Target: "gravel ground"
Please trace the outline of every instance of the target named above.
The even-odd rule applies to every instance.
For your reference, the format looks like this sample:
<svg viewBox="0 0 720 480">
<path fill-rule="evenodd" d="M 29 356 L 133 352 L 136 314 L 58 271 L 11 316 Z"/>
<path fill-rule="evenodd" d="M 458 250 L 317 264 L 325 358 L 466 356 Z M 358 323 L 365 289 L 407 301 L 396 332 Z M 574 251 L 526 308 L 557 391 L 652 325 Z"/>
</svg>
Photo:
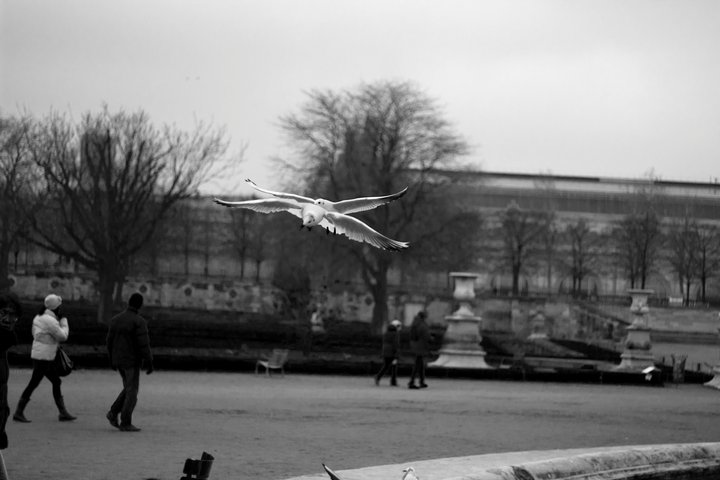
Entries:
<svg viewBox="0 0 720 480">
<path fill-rule="evenodd" d="M 120 388 L 120 376 L 109 370 L 78 370 L 64 380 L 63 388 L 68 409 L 79 417 L 74 423 L 58 423 L 48 381 L 41 383 L 26 411 L 31 424 L 7 423 L 10 447 L 3 452 L 11 480 L 37 480 L 51 478 L 84 480 L 179 479 L 185 458 L 198 458 L 204 449 L 216 457 L 210 478 L 214 480 L 244 479 L 276 480 L 322 471 L 321 461 L 338 470 L 426 459 L 504 452 L 622 445 L 720 441 L 720 392 L 694 384 L 662 387 L 429 378 L 430 388 L 418 391 L 373 384 L 371 377 L 288 374 L 269 378 L 247 374 L 162 371 L 142 376 L 139 401 L 133 421 L 144 430 L 137 433 L 122 433 L 108 425 L 104 415 Z M 32 373 L 28 368 L 12 368 L 9 385 L 10 401 L 13 406 Z"/>
</svg>

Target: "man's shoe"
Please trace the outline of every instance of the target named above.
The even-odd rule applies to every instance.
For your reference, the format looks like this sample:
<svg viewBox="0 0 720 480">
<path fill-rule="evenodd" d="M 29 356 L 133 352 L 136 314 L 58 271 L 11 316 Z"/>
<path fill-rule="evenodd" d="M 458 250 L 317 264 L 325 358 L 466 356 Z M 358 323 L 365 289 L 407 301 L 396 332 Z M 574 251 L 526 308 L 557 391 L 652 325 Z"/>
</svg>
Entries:
<svg viewBox="0 0 720 480">
<path fill-rule="evenodd" d="M 109 421 L 110 425 L 116 428 L 120 428 L 120 426 L 118 420 L 117 415 L 114 415 L 110 410 L 106 415 L 107 420 Z"/>
<path fill-rule="evenodd" d="M 127 424 L 129 425 L 120 425 L 119 427 L 120 431 L 129 432 L 137 432 L 141 430 L 141 429 L 131 424 Z"/>
<path fill-rule="evenodd" d="M 409 384 L 408 387 L 410 389 L 418 389 L 421 388 L 416 385 L 414 384 Z"/>
<path fill-rule="evenodd" d="M 428 385 L 424 383 L 420 384 L 419 388 L 428 388 Z"/>
</svg>

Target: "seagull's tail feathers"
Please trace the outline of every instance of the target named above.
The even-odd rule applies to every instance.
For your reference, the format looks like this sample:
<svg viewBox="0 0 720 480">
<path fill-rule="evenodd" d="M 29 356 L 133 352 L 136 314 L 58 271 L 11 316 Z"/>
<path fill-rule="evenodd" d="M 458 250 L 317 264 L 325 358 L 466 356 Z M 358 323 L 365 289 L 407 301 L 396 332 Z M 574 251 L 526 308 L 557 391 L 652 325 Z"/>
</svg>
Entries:
<svg viewBox="0 0 720 480">
<path fill-rule="evenodd" d="M 323 462 L 322 464 L 325 470 L 328 474 L 330 476 L 331 480 L 341 480 L 341 478 L 325 464 Z"/>
</svg>

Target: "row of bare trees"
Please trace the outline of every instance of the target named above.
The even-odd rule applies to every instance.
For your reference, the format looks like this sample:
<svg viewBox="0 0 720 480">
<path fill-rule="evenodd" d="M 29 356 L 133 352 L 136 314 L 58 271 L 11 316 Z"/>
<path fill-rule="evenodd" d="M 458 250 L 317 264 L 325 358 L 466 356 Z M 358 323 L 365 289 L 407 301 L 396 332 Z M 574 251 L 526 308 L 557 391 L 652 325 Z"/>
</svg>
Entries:
<svg viewBox="0 0 720 480">
<path fill-rule="evenodd" d="M 499 243 L 501 247 L 496 258 L 499 272 L 509 272 L 512 279 L 512 294 L 520 294 L 520 278 L 535 274 L 543 268 L 547 270 L 556 269 L 558 278 L 570 279 L 569 293 L 576 296 L 587 293 L 585 282 L 589 277 L 605 275 L 611 268 L 620 271 L 631 288 L 647 288 L 651 275 L 670 270 L 675 273 L 685 305 L 690 304 L 693 288 L 697 287 L 696 297 L 703 302 L 707 302 L 707 285 L 709 279 L 720 276 L 720 230 L 717 226 L 701 223 L 688 212 L 685 218 L 665 220 L 658 216 L 649 202 L 644 210 L 633 211 L 603 230 L 594 229 L 586 219 L 581 218 L 559 225 L 550 211 L 523 209 L 513 203 L 500 213 Z"/>
</svg>

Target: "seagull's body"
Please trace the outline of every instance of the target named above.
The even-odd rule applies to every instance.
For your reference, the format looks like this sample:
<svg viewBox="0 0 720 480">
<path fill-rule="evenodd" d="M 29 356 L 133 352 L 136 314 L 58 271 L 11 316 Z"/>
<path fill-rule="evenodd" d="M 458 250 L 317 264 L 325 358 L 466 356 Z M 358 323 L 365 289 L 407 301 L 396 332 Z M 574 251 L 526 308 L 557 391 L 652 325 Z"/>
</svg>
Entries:
<svg viewBox="0 0 720 480">
<path fill-rule="evenodd" d="M 379 233 L 357 218 L 352 217 L 348 214 L 372 209 L 400 198 L 406 193 L 407 187 L 401 191 L 387 196 L 363 197 L 334 202 L 320 198 L 316 199 L 288 193 L 271 191 L 261 188 L 247 178 L 246 182 L 258 191 L 274 196 L 270 198 L 232 202 L 214 198 L 215 203 L 231 208 L 244 208 L 266 214 L 282 211 L 286 211 L 302 219 L 302 227 L 311 228 L 316 225 L 323 227 L 330 233 L 342 234 L 353 240 L 367 243 L 376 247 L 388 250 L 399 250 L 409 247 L 408 243 L 391 239 Z"/>
</svg>

